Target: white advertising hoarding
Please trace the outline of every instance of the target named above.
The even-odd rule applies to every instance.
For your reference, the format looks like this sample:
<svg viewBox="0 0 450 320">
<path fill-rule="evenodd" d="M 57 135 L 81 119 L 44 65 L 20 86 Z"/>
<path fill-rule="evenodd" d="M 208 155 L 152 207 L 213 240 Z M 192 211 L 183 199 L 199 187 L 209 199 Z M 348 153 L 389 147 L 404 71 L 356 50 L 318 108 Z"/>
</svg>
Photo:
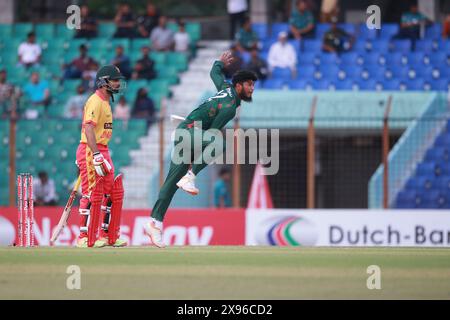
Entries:
<svg viewBox="0 0 450 320">
<path fill-rule="evenodd" d="M 296 209 L 248 209 L 246 213 L 246 245 L 311 246 L 440 246 L 450 246 L 450 210 L 318 210 Z"/>
</svg>

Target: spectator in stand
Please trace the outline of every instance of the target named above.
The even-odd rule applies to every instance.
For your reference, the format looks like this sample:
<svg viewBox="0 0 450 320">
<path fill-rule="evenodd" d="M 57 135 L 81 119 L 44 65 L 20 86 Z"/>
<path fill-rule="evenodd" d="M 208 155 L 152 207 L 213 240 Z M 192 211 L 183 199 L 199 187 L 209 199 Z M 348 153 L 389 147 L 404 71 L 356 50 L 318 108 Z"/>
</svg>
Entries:
<svg viewBox="0 0 450 320">
<path fill-rule="evenodd" d="M 57 204 L 56 202 L 57 198 L 56 196 L 55 185 L 53 179 L 49 179 L 47 172 L 43 171 L 38 173 L 38 179 L 33 180 L 33 190 L 34 206 L 53 206 Z"/>
<path fill-rule="evenodd" d="M 241 52 L 250 51 L 253 49 L 258 48 L 258 36 L 252 29 L 251 22 L 250 18 L 246 18 L 241 28 L 236 35 L 237 49 Z"/>
<path fill-rule="evenodd" d="M 230 21 L 230 39 L 234 38 L 236 34 L 236 30 L 241 26 L 242 26 L 246 17 L 246 15 L 248 8 L 247 0 L 228 0 L 227 3 L 227 10 L 229 15 Z"/>
<path fill-rule="evenodd" d="M 127 102 L 124 96 L 120 96 L 118 103 L 115 107 L 114 112 L 114 119 L 121 120 L 123 121 L 123 128 L 126 129 L 128 125 L 128 121 L 130 117 L 130 107 Z"/>
<path fill-rule="evenodd" d="M 240 55 L 236 45 L 232 45 L 230 48 L 231 53 L 233 58 L 232 62 L 226 67 L 222 70 L 224 74 L 227 79 L 231 79 L 234 74 L 241 69 L 242 69 L 244 63 L 243 60 Z"/>
<path fill-rule="evenodd" d="M 351 49 L 355 40 L 354 36 L 346 32 L 342 29 L 338 27 L 337 22 L 337 18 L 332 18 L 332 24 L 330 30 L 325 33 L 323 37 L 323 50 L 327 52 L 334 53 L 340 53 L 344 51 L 347 51 Z"/>
<path fill-rule="evenodd" d="M 10 111 L 10 100 L 14 92 L 14 88 L 13 85 L 7 82 L 7 73 L 5 69 L 1 70 L 0 71 L 0 116 L 1 118 L 5 118 L 9 115 Z"/>
<path fill-rule="evenodd" d="M 64 117 L 68 119 L 81 119 L 82 117 L 84 106 L 86 101 L 88 97 L 86 94 L 86 91 L 83 85 L 80 84 L 77 88 L 77 92 L 76 95 L 71 96 L 66 103 L 64 113 Z"/>
<path fill-rule="evenodd" d="M 292 10 L 291 16 L 289 21 L 289 25 L 290 29 L 289 37 L 299 40 L 303 38 L 309 38 L 314 37 L 315 31 L 314 17 L 311 11 L 307 10 L 307 3 L 303 0 L 298 0 L 295 7 Z"/>
<path fill-rule="evenodd" d="M 267 62 L 260 57 L 259 53 L 257 48 L 251 50 L 250 59 L 246 67 L 246 69 L 253 71 L 257 76 L 259 81 L 260 80 L 264 80 L 266 79 L 268 75 L 268 71 Z"/>
<path fill-rule="evenodd" d="M 149 52 L 150 54 L 150 48 L 146 46 L 141 47 L 142 56 L 136 63 L 133 74 L 132 75 L 132 79 L 143 79 L 150 80 L 155 78 L 156 77 L 156 73 L 154 69 L 154 65 L 155 65 L 154 61 L 150 57 Z"/>
<path fill-rule="evenodd" d="M 124 48 L 121 44 L 116 47 L 116 56 L 112 59 L 111 64 L 112 64 L 119 68 L 122 74 L 128 79 L 131 77 L 132 68 L 131 67 L 131 63 L 129 57 L 124 54 Z"/>
<path fill-rule="evenodd" d="M 186 32 L 185 27 L 185 23 L 183 22 L 179 22 L 178 25 L 178 31 L 174 34 L 175 51 L 180 52 L 188 52 L 190 43 L 190 37 L 188 33 Z"/>
<path fill-rule="evenodd" d="M 425 28 L 425 26 L 428 22 L 427 18 L 423 14 L 419 12 L 417 4 L 413 3 L 410 7 L 410 11 L 403 13 L 401 17 L 401 21 L 399 33 L 393 38 L 398 39 L 410 39 L 413 43 L 420 38 L 421 28 Z"/>
<path fill-rule="evenodd" d="M 121 3 L 118 11 L 114 19 L 115 23 L 116 23 L 117 29 L 114 35 L 114 38 L 134 38 L 136 34 L 135 29 L 136 25 L 135 18 L 128 3 Z"/>
<path fill-rule="evenodd" d="M 214 187 L 214 206 L 217 208 L 224 208 L 231 207 L 232 205 L 230 191 L 228 185 L 231 179 L 231 173 L 227 168 L 223 167 L 219 173 L 219 179 L 215 182 Z"/>
<path fill-rule="evenodd" d="M 35 65 L 39 65 L 41 57 L 42 51 L 40 45 L 36 43 L 36 37 L 34 32 L 30 32 L 27 36 L 27 41 L 19 45 L 18 52 L 18 58 L 19 64 L 27 68 Z"/>
<path fill-rule="evenodd" d="M 41 81 L 40 77 L 38 72 L 34 72 L 31 74 L 30 83 L 26 84 L 23 90 L 24 93 L 29 100 L 31 106 L 39 107 L 40 106 L 44 106 L 44 110 L 46 113 L 47 108 L 51 101 L 51 99 L 48 81 L 45 80 Z M 37 117 L 37 113 L 33 112 L 36 110 L 31 109 L 27 110 L 26 117 L 30 119 Z"/>
<path fill-rule="evenodd" d="M 297 54 L 294 47 L 288 42 L 288 36 L 286 32 L 280 32 L 278 36 L 278 41 L 271 46 L 269 50 L 268 59 L 269 71 L 272 72 L 274 68 L 278 67 L 281 68 L 287 68 L 291 69 L 292 78 L 296 76 Z"/>
<path fill-rule="evenodd" d="M 158 25 L 160 15 L 155 5 L 150 2 L 149 2 L 146 7 L 146 14 L 142 16 L 139 17 L 137 21 L 138 23 L 138 36 L 141 37 L 145 38 L 149 38 L 151 34 L 153 29 Z"/>
<path fill-rule="evenodd" d="M 447 14 L 445 20 L 444 20 L 442 28 L 443 28 L 442 32 L 442 36 L 445 40 L 446 39 L 450 37 L 450 14 Z"/>
<path fill-rule="evenodd" d="M 91 15 L 89 11 L 89 7 L 86 5 L 82 5 L 80 10 L 81 18 L 81 29 L 76 29 L 75 39 L 76 38 L 92 38 L 97 37 L 98 31 L 97 19 Z"/>
<path fill-rule="evenodd" d="M 333 17 L 337 17 L 339 14 L 339 10 L 338 1 L 340 0 L 322 0 L 320 12 L 320 19 L 321 23 L 328 23 L 332 22 Z"/>
<path fill-rule="evenodd" d="M 137 95 L 131 115 L 132 118 L 145 119 L 147 120 L 147 127 L 155 121 L 155 108 L 153 100 L 148 96 L 148 91 L 144 88 L 140 88 L 137 93 Z"/>
<path fill-rule="evenodd" d="M 96 61 L 88 55 L 88 49 L 84 43 L 79 46 L 79 51 L 80 55 L 71 62 L 65 66 L 64 79 L 80 79 L 84 71 L 88 70 L 89 66 Z"/>
<path fill-rule="evenodd" d="M 161 16 L 157 27 L 153 29 L 150 39 L 154 50 L 159 51 L 169 51 L 173 49 L 174 45 L 174 35 L 173 31 L 167 28 L 167 20 L 166 16 Z"/>
<path fill-rule="evenodd" d="M 95 82 L 96 74 L 99 68 L 98 62 L 92 61 L 89 65 L 87 69 L 82 74 L 82 81 L 81 85 L 85 88 L 86 91 L 91 92 L 96 88 Z"/>
</svg>

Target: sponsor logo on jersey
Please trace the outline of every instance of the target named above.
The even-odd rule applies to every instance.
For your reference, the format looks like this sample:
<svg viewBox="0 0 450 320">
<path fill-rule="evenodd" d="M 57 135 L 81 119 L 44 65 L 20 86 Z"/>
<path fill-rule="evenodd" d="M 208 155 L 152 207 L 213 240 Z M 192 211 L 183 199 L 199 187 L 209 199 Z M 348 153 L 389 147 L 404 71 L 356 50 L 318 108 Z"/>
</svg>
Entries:
<svg viewBox="0 0 450 320">
<path fill-rule="evenodd" d="M 113 124 L 111 123 L 105 123 L 104 125 L 104 129 L 113 129 Z"/>
</svg>

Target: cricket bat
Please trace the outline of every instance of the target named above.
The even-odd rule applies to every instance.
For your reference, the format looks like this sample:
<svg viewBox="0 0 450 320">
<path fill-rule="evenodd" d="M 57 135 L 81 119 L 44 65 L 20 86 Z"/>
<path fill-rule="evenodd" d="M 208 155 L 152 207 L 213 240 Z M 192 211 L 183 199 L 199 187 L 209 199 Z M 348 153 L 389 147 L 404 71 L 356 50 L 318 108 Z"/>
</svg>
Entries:
<svg viewBox="0 0 450 320">
<path fill-rule="evenodd" d="M 77 191 L 80 185 L 81 181 L 81 176 L 80 174 L 72 190 L 59 222 L 57 226 L 54 230 L 50 240 L 51 243 L 54 243 L 64 228 L 67 224 L 67 222 L 70 216 L 72 206 L 77 194 Z"/>
</svg>

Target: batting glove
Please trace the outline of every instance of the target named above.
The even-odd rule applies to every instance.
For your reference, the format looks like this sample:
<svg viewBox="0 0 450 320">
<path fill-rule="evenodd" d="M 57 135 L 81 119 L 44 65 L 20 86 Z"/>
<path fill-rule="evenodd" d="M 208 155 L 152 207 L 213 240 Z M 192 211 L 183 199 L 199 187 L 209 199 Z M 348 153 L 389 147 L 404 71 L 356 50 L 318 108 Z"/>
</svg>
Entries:
<svg viewBox="0 0 450 320">
<path fill-rule="evenodd" d="M 94 167 L 97 174 L 97 175 L 102 176 L 102 177 L 107 175 L 111 170 L 112 168 L 108 161 L 106 160 L 100 152 L 97 152 L 93 154 L 94 159 L 93 160 Z"/>
</svg>

